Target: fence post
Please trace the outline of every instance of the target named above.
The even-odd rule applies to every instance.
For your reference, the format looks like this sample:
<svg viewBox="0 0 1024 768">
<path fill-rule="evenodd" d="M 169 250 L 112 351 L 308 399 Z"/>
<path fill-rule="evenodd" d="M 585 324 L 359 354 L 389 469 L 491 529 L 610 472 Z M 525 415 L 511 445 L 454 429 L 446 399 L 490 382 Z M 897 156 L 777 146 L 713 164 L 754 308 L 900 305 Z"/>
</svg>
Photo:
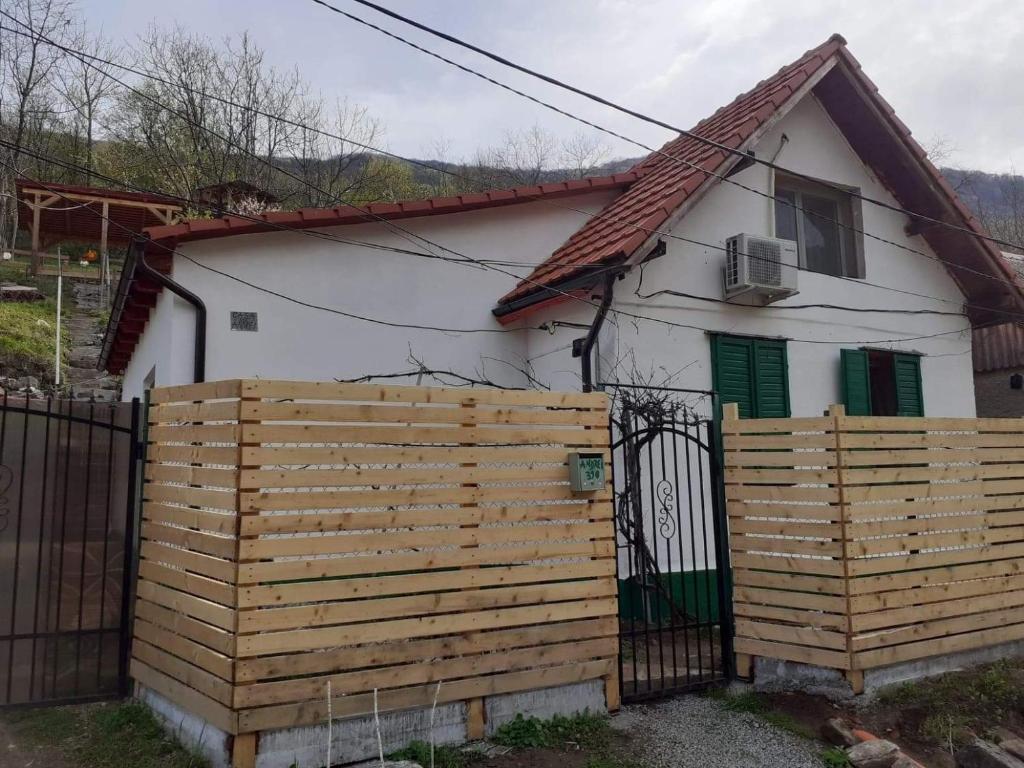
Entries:
<svg viewBox="0 0 1024 768">
<path fill-rule="evenodd" d="M 737 402 L 721 404 L 721 419 L 716 426 L 720 440 L 720 444 L 713 458 L 720 466 L 718 489 L 716 491 L 721 500 L 721 515 L 725 524 L 722 536 L 722 550 L 725 554 L 727 564 L 731 562 L 731 545 L 729 539 L 728 513 L 724 489 L 724 480 L 725 422 L 740 420 L 739 406 Z M 745 653 L 733 653 L 732 658 L 732 672 L 737 678 L 748 679 L 752 678 L 754 664 L 752 655 Z M 728 615 L 722 617 L 722 632 L 729 632 L 729 646 L 732 647 L 733 620 L 732 589 L 732 573 L 730 565 L 724 577 L 729 579 L 727 587 Z"/>
<path fill-rule="evenodd" d="M 840 531 L 842 539 L 841 553 L 843 569 L 843 595 L 845 599 L 845 622 L 846 648 L 849 658 L 844 674 L 856 695 L 862 693 L 864 688 L 863 672 L 854 669 L 852 634 L 852 607 L 850 589 L 849 561 L 848 510 L 845 495 L 844 470 L 844 455 L 845 447 L 843 441 L 844 420 L 846 416 L 845 404 L 832 404 L 827 412 L 833 419 L 833 432 L 835 440 L 836 464 L 836 478 L 838 489 L 838 500 L 840 519 Z"/>
</svg>

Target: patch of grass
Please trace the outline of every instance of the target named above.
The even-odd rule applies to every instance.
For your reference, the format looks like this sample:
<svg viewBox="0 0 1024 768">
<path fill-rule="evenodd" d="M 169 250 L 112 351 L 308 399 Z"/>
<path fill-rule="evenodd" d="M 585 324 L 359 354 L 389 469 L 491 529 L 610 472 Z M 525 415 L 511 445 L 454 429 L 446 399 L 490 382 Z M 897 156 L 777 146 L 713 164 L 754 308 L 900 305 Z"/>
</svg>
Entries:
<svg viewBox="0 0 1024 768">
<path fill-rule="evenodd" d="M 1002 660 L 995 663 L 926 680 L 912 682 L 882 690 L 879 695 L 879 705 L 897 709 L 902 713 L 905 724 L 922 741 L 945 747 L 952 743 L 954 747 L 969 742 L 973 735 L 989 736 L 994 728 L 1006 722 L 1015 713 L 1024 710 L 1024 664 L 1018 660 Z"/>
<path fill-rule="evenodd" d="M 520 714 L 516 715 L 515 719 L 500 727 L 491 740 L 500 745 L 521 748 L 563 747 L 573 745 L 583 748 L 597 748 L 605 746 L 609 740 L 610 727 L 606 716 L 585 712 L 571 717 L 557 715 L 549 720 L 542 720 L 533 717 L 525 718 Z"/>
<path fill-rule="evenodd" d="M 116 704 L 26 710 L 5 715 L 15 737 L 38 747 L 51 746 L 83 768 L 209 768 L 206 759 L 183 745 L 179 739 L 168 734 L 147 707 L 134 701 Z"/>
<path fill-rule="evenodd" d="M 763 696 L 753 691 L 745 691 L 733 694 L 722 688 L 713 688 L 708 691 L 707 696 L 720 702 L 723 708 L 729 711 L 749 713 L 778 728 L 807 739 L 814 739 L 815 735 L 811 729 L 788 714 L 774 710 L 768 700 Z"/>
<path fill-rule="evenodd" d="M 823 764 L 827 768 L 850 768 L 852 764 L 848 756 L 844 750 L 838 747 L 833 746 L 825 750 L 821 755 Z"/>
<path fill-rule="evenodd" d="M 55 342 L 56 305 L 50 301 L 34 302 L 0 302 L 0 328 L 4 329 L 0 336 L 0 374 L 11 377 L 29 375 L 52 380 Z M 70 338 L 65 326 L 62 330 L 62 346 L 66 356 Z"/>
<path fill-rule="evenodd" d="M 437 768 L 466 768 L 477 761 L 477 756 L 460 750 L 452 746 L 435 745 L 433 765 Z M 407 760 L 415 762 L 422 766 L 430 767 L 430 744 L 422 741 L 414 741 L 402 750 L 389 755 L 389 759 L 396 760 Z"/>
</svg>

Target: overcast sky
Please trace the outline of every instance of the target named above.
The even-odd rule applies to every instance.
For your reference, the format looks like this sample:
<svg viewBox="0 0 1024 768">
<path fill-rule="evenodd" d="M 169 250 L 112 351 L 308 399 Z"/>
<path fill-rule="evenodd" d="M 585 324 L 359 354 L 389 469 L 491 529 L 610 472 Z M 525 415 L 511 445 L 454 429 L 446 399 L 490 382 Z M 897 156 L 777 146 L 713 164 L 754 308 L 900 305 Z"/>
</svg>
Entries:
<svg viewBox="0 0 1024 768">
<path fill-rule="evenodd" d="M 849 48 L 918 139 L 929 148 L 940 139 L 952 150 L 946 164 L 995 172 L 1024 169 L 1024 7 L 1022 0 L 587 0 L 377 0 L 383 4 L 525 64 L 672 123 L 688 127 L 837 31 L 847 38 Z M 506 130 L 538 124 L 563 137 L 578 131 L 578 125 L 304 0 L 79 0 L 88 20 L 117 40 L 133 40 L 149 23 L 178 24 L 218 39 L 247 29 L 277 67 L 295 67 L 328 96 L 346 97 L 365 106 L 385 124 L 387 149 L 409 156 L 432 156 L 439 140 L 449 144 L 451 160 L 471 157 L 477 148 L 497 143 Z M 334 4 L 639 141 L 660 145 L 670 134 L 515 73 L 374 13 L 347 0 L 331 0 Z M 613 156 L 637 156 L 642 149 L 608 138 Z"/>
</svg>

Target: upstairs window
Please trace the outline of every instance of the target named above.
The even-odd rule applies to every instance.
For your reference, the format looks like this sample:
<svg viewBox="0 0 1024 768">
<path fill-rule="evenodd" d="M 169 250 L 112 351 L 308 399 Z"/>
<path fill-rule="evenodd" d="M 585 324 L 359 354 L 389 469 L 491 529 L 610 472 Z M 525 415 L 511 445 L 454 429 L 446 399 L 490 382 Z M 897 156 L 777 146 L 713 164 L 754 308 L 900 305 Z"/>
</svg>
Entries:
<svg viewBox="0 0 1024 768">
<path fill-rule="evenodd" d="M 801 268 L 833 276 L 863 278 L 862 240 L 853 230 L 861 230 L 859 202 L 850 195 L 830 187 L 780 175 L 776 177 L 774 212 L 776 238 L 797 241 Z"/>
</svg>

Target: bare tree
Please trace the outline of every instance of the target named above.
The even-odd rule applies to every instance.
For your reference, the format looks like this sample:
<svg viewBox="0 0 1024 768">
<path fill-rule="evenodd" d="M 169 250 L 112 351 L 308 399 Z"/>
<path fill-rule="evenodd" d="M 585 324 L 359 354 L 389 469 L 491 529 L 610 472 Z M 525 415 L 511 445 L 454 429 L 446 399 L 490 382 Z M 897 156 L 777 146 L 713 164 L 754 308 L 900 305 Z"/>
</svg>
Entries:
<svg viewBox="0 0 1024 768">
<path fill-rule="evenodd" d="M 41 37 L 65 41 L 75 15 L 74 0 L 8 0 L 5 6 L 13 21 L 5 18 L 6 26 L 22 32 L 0 31 L 0 135 L 13 146 L 0 148 L 3 166 L 0 170 L 0 247 L 5 249 L 13 246 L 17 230 L 17 205 L 15 197 L 14 169 L 20 169 L 25 148 L 41 148 L 55 113 L 54 76 L 62 58 L 61 51 L 42 41 Z"/>
<path fill-rule="evenodd" d="M 561 166 L 572 172 L 574 178 L 583 178 L 593 174 L 600 165 L 608 160 L 610 155 L 610 148 L 597 135 L 578 132 L 561 142 Z"/>
</svg>

